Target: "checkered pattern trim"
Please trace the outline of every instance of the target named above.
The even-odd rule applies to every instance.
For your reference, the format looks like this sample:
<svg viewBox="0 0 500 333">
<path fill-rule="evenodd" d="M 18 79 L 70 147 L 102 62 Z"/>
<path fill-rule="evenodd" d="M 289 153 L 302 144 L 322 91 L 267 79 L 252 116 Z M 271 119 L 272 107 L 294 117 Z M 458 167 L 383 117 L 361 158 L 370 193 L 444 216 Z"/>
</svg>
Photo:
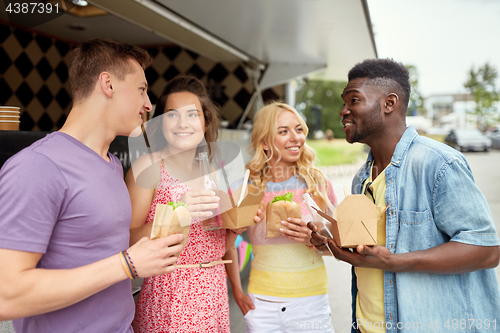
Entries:
<svg viewBox="0 0 500 333">
<path fill-rule="evenodd" d="M 41 35 L 13 28 L 0 24 L 0 105 L 20 106 L 22 111 L 20 129 L 28 131 L 53 131 L 62 127 L 71 108 L 71 91 L 68 75 L 68 69 L 72 56 L 72 49 L 74 45 Z M 153 63 L 145 72 L 150 88 L 148 92 L 151 102 L 155 104 L 169 80 L 180 74 L 194 75 L 205 84 L 212 99 L 221 106 L 222 118 L 230 122 L 230 127 L 236 127 L 254 90 L 253 86 L 240 63 L 217 63 L 186 49 L 176 46 L 146 48 L 153 58 Z M 282 100 L 284 96 L 284 86 L 279 86 L 263 91 L 264 101 L 273 100 Z M 252 112 L 248 117 L 253 118 Z"/>
<path fill-rule="evenodd" d="M 22 130 L 49 131 L 58 129 L 63 125 L 67 115 L 71 108 L 71 94 L 68 76 L 68 68 L 71 58 L 71 51 L 72 45 L 54 39 L 17 29 L 12 29 L 6 25 L 0 25 L 0 105 L 20 106 L 22 111 L 20 129 Z"/>
</svg>

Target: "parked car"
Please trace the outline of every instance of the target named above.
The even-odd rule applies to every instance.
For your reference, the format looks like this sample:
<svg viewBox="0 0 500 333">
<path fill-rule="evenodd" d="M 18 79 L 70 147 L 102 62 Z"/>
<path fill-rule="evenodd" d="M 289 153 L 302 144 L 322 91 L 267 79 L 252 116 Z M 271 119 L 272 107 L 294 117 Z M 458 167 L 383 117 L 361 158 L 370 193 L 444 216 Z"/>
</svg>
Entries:
<svg viewBox="0 0 500 333">
<path fill-rule="evenodd" d="M 483 134 L 477 129 L 456 129 L 451 132 L 445 139 L 445 143 L 459 151 L 490 151 L 492 144 L 492 140 L 488 137 Z"/>
<path fill-rule="evenodd" d="M 492 148 L 496 149 L 500 149 L 500 126 L 496 126 L 493 130 L 487 132 L 486 134 L 491 140 L 492 144 Z"/>
</svg>

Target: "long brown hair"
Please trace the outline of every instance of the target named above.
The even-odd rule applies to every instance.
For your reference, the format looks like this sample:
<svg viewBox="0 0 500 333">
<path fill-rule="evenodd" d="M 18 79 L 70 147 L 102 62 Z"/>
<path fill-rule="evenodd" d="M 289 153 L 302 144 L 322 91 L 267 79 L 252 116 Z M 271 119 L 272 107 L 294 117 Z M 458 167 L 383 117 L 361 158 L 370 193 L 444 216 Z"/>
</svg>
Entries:
<svg viewBox="0 0 500 333">
<path fill-rule="evenodd" d="M 274 102 L 260 109 L 255 115 L 253 129 L 249 151 L 253 156 L 246 166 L 250 171 L 250 179 L 260 190 L 265 191 L 267 178 L 272 173 L 270 161 L 274 154 L 280 152 L 274 144 L 277 133 L 277 119 L 279 114 L 283 111 L 290 111 L 296 116 L 306 136 L 308 132 L 308 128 L 301 116 L 294 108 L 284 103 Z M 327 196 L 327 184 L 326 179 L 322 172 L 314 165 L 316 158 L 316 152 L 309 146 L 305 143 L 299 159 L 293 166 L 293 174 L 297 175 L 305 181 L 307 186 L 306 192 L 310 194 L 317 202 L 321 209 L 333 208 Z M 267 156 L 263 148 L 264 141 L 269 144 L 271 154 Z"/>
<path fill-rule="evenodd" d="M 168 83 L 163 93 L 160 97 L 156 105 L 153 117 L 154 118 L 158 117 L 164 113 L 167 99 L 171 94 L 181 92 L 189 92 L 197 96 L 201 104 L 203 111 L 205 123 L 205 140 L 207 144 L 209 156 L 211 159 L 212 153 L 210 143 L 215 143 L 218 137 L 219 119 L 220 110 L 219 109 L 210 98 L 202 82 L 194 76 L 177 76 Z M 164 136 L 155 134 L 154 136 L 155 140 L 152 144 L 155 147 L 153 151 L 162 149 L 168 144 Z M 149 129 L 152 132 L 161 131 L 161 122 L 152 120 Z"/>
</svg>

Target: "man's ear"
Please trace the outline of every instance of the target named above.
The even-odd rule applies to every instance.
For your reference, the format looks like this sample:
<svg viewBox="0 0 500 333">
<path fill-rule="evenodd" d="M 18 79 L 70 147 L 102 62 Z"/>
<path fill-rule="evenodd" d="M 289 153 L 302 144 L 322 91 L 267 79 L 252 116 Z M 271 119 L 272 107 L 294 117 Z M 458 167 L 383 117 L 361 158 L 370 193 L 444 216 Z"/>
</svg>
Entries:
<svg viewBox="0 0 500 333">
<path fill-rule="evenodd" d="M 114 91 L 113 82 L 113 78 L 110 73 L 106 72 L 102 72 L 99 76 L 99 84 L 101 88 L 101 89 L 106 96 L 111 97 Z"/>
<path fill-rule="evenodd" d="M 389 93 L 385 98 L 385 104 L 384 113 L 389 114 L 387 113 L 392 113 L 396 108 L 400 101 L 398 95 L 394 93 Z"/>
</svg>

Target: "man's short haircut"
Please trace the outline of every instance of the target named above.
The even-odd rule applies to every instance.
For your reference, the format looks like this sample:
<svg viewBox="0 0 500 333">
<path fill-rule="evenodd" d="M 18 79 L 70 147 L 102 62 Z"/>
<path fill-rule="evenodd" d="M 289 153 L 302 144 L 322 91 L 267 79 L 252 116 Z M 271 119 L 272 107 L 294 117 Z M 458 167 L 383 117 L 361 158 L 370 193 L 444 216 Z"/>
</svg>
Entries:
<svg viewBox="0 0 500 333">
<path fill-rule="evenodd" d="M 94 88 L 99 76 L 103 72 L 108 72 L 116 76 L 122 81 L 127 74 L 133 72 L 133 68 L 128 61 L 130 59 L 137 61 L 142 68 L 144 69 L 151 64 L 152 60 L 148 53 L 143 49 L 139 47 L 108 39 L 91 39 L 80 44 L 73 52 L 73 58 L 70 65 L 69 72 L 69 77 L 73 99 L 73 103 L 81 102 L 90 96 Z"/>
<path fill-rule="evenodd" d="M 348 72 L 348 81 L 359 78 L 368 78 L 370 82 L 367 83 L 380 86 L 384 86 L 395 90 L 396 93 L 400 96 L 406 107 L 408 106 L 411 91 L 411 87 L 409 79 L 409 73 L 407 68 L 402 63 L 394 61 L 393 59 L 367 59 L 357 64 Z"/>
</svg>

